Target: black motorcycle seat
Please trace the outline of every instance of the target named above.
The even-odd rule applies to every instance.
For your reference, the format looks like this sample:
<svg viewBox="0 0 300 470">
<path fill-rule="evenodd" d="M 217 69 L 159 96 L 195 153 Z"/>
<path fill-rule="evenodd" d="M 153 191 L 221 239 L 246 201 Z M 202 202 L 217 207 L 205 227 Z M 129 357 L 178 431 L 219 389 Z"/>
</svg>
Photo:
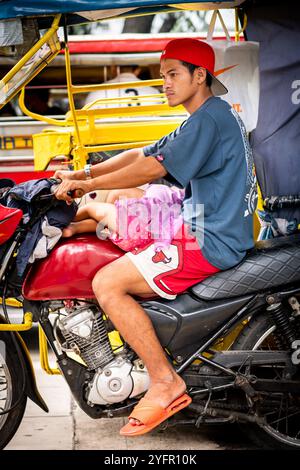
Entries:
<svg viewBox="0 0 300 470">
<path fill-rule="evenodd" d="M 299 234 L 257 242 L 254 249 L 250 250 L 242 262 L 233 268 L 218 273 L 193 286 L 190 291 L 200 299 L 207 300 L 212 300 L 232 298 L 254 293 L 266 291 L 275 288 L 300 281 L 300 234 Z"/>
</svg>

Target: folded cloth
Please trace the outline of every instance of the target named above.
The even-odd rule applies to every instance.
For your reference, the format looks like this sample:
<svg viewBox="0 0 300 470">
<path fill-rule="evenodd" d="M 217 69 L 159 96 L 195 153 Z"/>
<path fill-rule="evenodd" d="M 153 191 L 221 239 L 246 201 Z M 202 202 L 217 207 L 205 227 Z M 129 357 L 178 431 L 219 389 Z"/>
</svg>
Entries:
<svg viewBox="0 0 300 470">
<path fill-rule="evenodd" d="M 258 237 L 258 241 L 263 240 L 275 238 L 281 236 L 285 236 L 290 235 L 299 231 L 299 226 L 298 222 L 296 218 L 289 220 L 282 218 L 275 217 L 267 211 L 258 210 L 257 212 L 261 226 L 260 231 Z"/>
<path fill-rule="evenodd" d="M 37 259 L 45 258 L 61 237 L 62 235 L 62 231 L 60 228 L 50 225 L 49 224 L 47 216 L 45 215 L 41 225 L 41 229 L 42 235 L 35 247 L 29 258 L 28 262 L 33 263 Z"/>
</svg>

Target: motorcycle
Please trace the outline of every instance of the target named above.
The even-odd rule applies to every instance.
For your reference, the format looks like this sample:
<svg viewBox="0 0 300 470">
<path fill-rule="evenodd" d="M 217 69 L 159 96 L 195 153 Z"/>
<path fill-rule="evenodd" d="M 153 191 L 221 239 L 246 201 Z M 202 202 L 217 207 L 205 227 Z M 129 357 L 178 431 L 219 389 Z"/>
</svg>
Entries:
<svg viewBox="0 0 300 470">
<path fill-rule="evenodd" d="M 182 411 L 182 419 L 175 415 L 169 421 L 169 426 L 187 422 L 198 428 L 203 424 L 237 423 L 257 446 L 268 448 L 300 449 L 300 234 L 259 243 L 237 267 L 219 273 L 194 286 L 171 301 L 160 298 L 137 299 L 150 317 L 160 341 L 168 357 L 187 385 L 187 392 L 192 398 L 192 403 Z M 37 390 L 29 353 L 19 331 L 31 328 L 33 322 L 38 322 L 40 331 L 40 347 L 44 349 L 43 337 L 56 355 L 58 368 L 47 372 L 63 374 L 79 407 L 92 418 L 127 416 L 149 387 L 149 377 L 145 366 L 129 345 L 122 340 L 94 297 L 91 281 L 99 269 L 123 255 L 122 251 L 108 240 L 100 240 L 95 234 L 80 235 L 60 240 L 48 256 L 30 266 L 22 283 L 24 319 L 21 325 L 10 324 L 5 299 L 18 293 L 14 280 L 16 254 L 30 227 L 57 202 L 52 194 L 37 199 L 37 211 L 25 224 L 20 210 L 1 206 L 0 214 L 2 254 L 0 272 L 0 282 L 4 315 L 0 315 L 0 448 L 4 448 L 15 434 L 22 419 L 28 397 L 47 412 L 47 406 Z"/>
</svg>

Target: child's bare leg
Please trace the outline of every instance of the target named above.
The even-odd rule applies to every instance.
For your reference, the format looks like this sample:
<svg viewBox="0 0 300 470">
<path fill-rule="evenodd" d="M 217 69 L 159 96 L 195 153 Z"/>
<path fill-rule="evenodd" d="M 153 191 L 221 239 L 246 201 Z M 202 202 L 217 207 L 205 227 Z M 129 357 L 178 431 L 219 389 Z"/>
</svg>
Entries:
<svg viewBox="0 0 300 470">
<path fill-rule="evenodd" d="M 74 221 L 78 222 L 85 219 L 91 218 L 108 226 L 111 230 L 115 230 L 116 224 L 116 210 L 114 204 L 101 202 L 91 202 L 79 208 L 75 217 Z"/>
<path fill-rule="evenodd" d="M 74 219 L 74 222 L 78 222 L 85 219 L 92 218 L 90 215 L 89 207 L 91 203 L 89 203 L 85 205 L 80 207 L 78 210 Z"/>
<path fill-rule="evenodd" d="M 63 236 L 71 236 L 77 233 L 91 232 L 95 232 L 98 223 L 101 222 L 102 225 L 108 227 L 108 229 L 112 231 L 116 231 L 116 209 L 114 205 L 109 203 L 93 202 L 81 207 L 78 211 L 74 220 L 63 232 Z"/>
<path fill-rule="evenodd" d="M 70 237 L 76 234 L 81 233 L 86 233 L 91 232 L 95 233 L 97 226 L 97 222 L 93 219 L 87 219 L 77 222 L 72 222 L 69 226 L 64 229 L 63 228 L 62 237 L 65 238 Z"/>
</svg>

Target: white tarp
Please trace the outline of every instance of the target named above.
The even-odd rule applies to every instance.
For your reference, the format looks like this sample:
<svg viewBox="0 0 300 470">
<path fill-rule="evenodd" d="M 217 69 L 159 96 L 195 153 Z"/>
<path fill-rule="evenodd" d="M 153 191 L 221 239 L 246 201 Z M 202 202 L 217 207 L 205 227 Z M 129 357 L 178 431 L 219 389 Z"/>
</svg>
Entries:
<svg viewBox="0 0 300 470">
<path fill-rule="evenodd" d="M 4 20 L 0 21 L 0 47 L 4 47 L 14 45 L 23 44 L 23 38 L 22 23 L 21 19 L 17 18 L 15 19 Z"/>
<path fill-rule="evenodd" d="M 91 21 L 96 21 L 107 18 L 115 17 L 136 9 L 134 6 L 133 8 L 115 9 L 102 10 L 90 11 L 83 11 L 77 12 L 75 13 Z"/>
</svg>

